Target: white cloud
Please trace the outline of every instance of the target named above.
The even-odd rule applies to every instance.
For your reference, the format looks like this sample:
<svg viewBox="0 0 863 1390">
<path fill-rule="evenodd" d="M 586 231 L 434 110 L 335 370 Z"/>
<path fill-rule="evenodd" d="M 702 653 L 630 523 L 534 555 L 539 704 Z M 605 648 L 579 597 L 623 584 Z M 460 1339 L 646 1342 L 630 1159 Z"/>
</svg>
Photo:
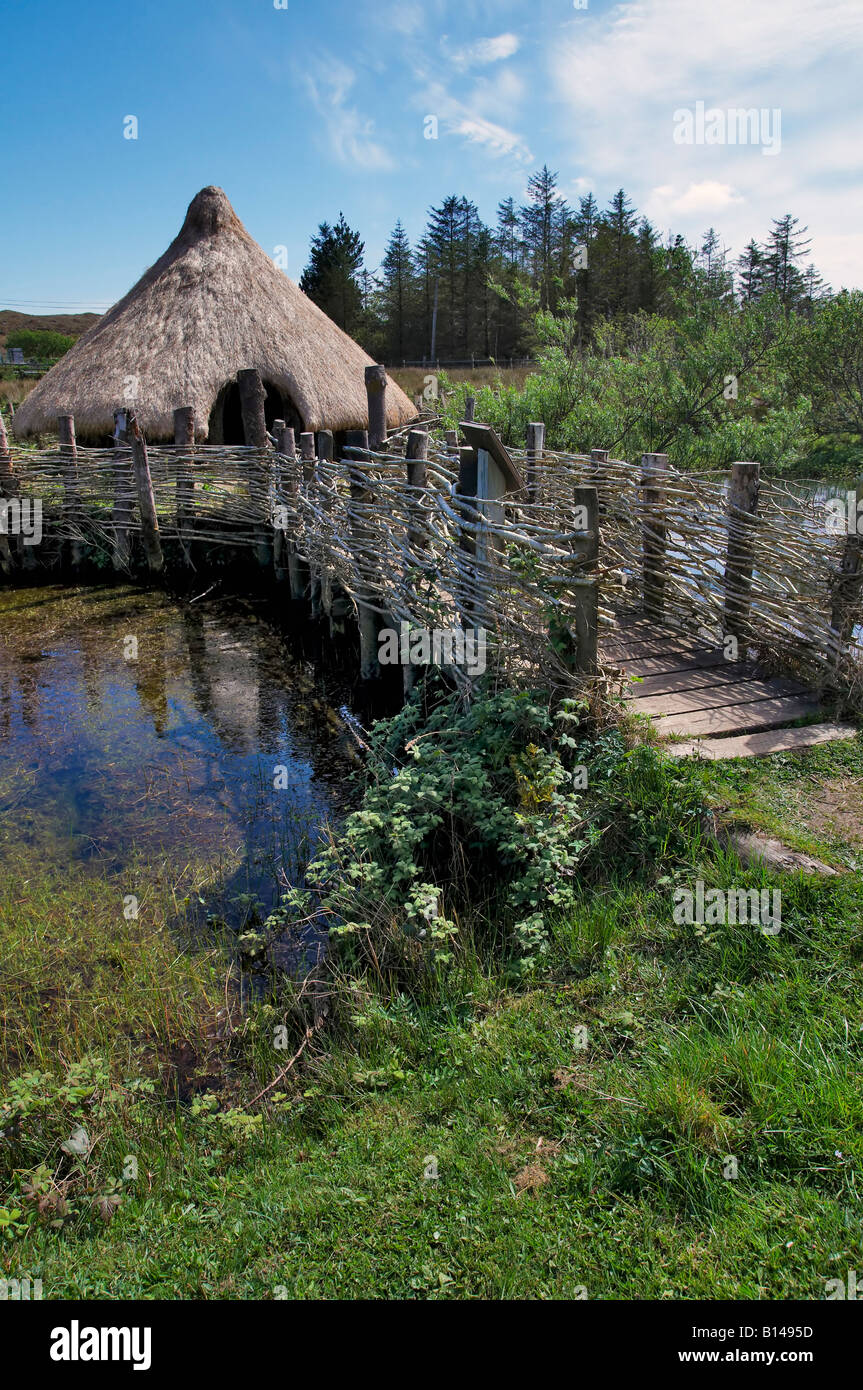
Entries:
<svg viewBox="0 0 863 1390">
<path fill-rule="evenodd" d="M 478 116 L 466 114 L 447 121 L 446 126 L 449 132 L 463 137 L 473 144 L 483 145 L 492 155 L 514 157 L 518 162 L 525 163 L 532 161 L 532 155 L 522 137 L 497 124 Z"/>
<path fill-rule="evenodd" d="M 662 226 L 696 238 L 711 220 L 738 251 L 750 237 L 764 238 L 772 220 L 790 210 L 811 227 L 813 259 L 830 281 L 863 282 L 863 260 L 853 272 L 851 246 L 860 246 L 861 156 L 852 115 L 859 107 L 859 74 L 863 53 L 863 6 L 842 0 L 784 0 L 781 8 L 738 0 L 709 5 L 700 0 L 626 0 L 607 12 L 575 16 L 549 48 L 547 58 L 554 94 L 571 116 L 573 164 L 597 187 L 609 191 L 620 185 Z M 675 145 L 674 111 L 701 101 L 710 107 L 781 110 L 782 151 L 766 159 L 758 145 Z"/>
<path fill-rule="evenodd" d="M 360 112 L 356 106 L 346 104 L 357 75 L 346 65 L 328 55 L 323 55 L 327 70 L 326 85 L 322 84 L 305 71 L 301 77 L 320 119 L 320 129 L 331 154 L 340 164 L 368 171 L 389 171 L 397 166 L 384 146 L 374 138 L 374 122 Z"/>
<path fill-rule="evenodd" d="M 712 215 L 744 201 L 743 197 L 730 185 L 709 179 L 698 183 L 690 183 L 682 193 L 678 193 L 673 185 L 663 185 L 653 189 L 647 207 L 647 214 L 652 219 L 666 217 L 670 214 L 687 214 Z"/>
<path fill-rule="evenodd" d="M 477 66 L 483 66 L 502 61 L 514 55 L 520 49 L 520 41 L 517 36 L 511 33 L 506 33 L 493 37 L 483 38 L 471 44 L 451 52 L 451 61 L 461 69 Z"/>
</svg>

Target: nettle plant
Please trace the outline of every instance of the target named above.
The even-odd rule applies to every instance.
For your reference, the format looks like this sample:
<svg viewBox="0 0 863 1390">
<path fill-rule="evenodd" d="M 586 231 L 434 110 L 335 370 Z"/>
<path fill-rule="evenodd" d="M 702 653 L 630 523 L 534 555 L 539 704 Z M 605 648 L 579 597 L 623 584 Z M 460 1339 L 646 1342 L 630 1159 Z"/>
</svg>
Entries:
<svg viewBox="0 0 863 1390">
<path fill-rule="evenodd" d="M 418 944 L 423 958 L 444 966 L 453 959 L 458 928 L 454 919 L 463 905 L 484 901 L 494 906 L 494 919 L 504 927 L 520 969 L 527 972 L 546 949 L 550 916 L 564 910 L 574 898 L 579 860 L 598 834 L 585 823 L 574 781 L 579 726 L 586 706 L 569 699 L 551 710 L 529 694 L 505 691 L 479 696 L 466 706 L 460 694 L 440 692 L 430 701 L 429 687 L 391 720 L 379 722 L 371 736 L 366 788 L 360 808 L 349 816 L 341 833 L 307 869 L 308 892 L 292 891 L 269 926 L 286 927 L 294 913 L 308 914 L 317 895 L 333 922 L 331 937 L 347 951 L 358 937 L 373 945 L 384 923 L 396 923 L 401 934 Z"/>
</svg>

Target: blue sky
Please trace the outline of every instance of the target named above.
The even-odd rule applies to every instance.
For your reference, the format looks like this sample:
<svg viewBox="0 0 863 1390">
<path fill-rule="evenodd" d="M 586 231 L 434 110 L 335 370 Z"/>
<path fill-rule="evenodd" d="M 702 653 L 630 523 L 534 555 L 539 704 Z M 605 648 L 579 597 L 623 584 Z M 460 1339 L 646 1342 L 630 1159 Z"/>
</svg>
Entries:
<svg viewBox="0 0 863 1390">
<path fill-rule="evenodd" d="M 104 308 L 121 296 L 174 238 L 193 193 L 210 182 L 223 187 L 252 235 L 271 254 L 286 245 L 289 275 L 299 279 L 317 223 L 344 213 L 366 240 L 367 263 L 375 267 L 399 215 L 413 240 L 422 231 L 428 207 L 451 192 L 467 193 L 491 222 L 500 198 L 523 195 L 529 174 L 544 162 L 559 172 L 561 191 L 572 201 L 591 189 L 602 206 L 620 184 L 661 231 L 678 230 L 694 241 L 712 224 L 735 255 L 750 235 L 763 238 L 773 218 L 790 210 L 809 226 L 814 260 L 833 286 L 863 284 L 863 141 L 860 137 L 863 10 L 860 0 L 625 0 L 621 2 L 556 0 L 286 0 L 143 0 L 2 0 L 4 170 L 0 248 L 0 306 L 33 310 Z M 770 155 L 759 143 L 676 144 L 675 111 L 711 107 L 780 111 L 781 147 Z M 137 117 L 138 139 L 124 139 L 124 118 Z M 437 117 L 438 139 L 425 139 L 427 116 Z"/>
</svg>

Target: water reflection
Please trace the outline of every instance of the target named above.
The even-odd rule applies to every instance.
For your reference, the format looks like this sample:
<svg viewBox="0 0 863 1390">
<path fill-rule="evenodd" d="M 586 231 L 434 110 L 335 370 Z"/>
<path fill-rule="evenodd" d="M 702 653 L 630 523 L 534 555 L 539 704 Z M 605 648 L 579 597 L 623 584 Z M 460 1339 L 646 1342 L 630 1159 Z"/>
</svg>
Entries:
<svg viewBox="0 0 863 1390">
<path fill-rule="evenodd" d="M 181 866 L 198 854 L 209 865 L 225 864 L 223 877 L 206 904 L 237 924 L 236 899 L 250 893 L 268 910 L 287 881 L 296 882 L 325 822 L 343 808 L 351 740 L 310 665 L 290 652 L 284 638 L 249 601 L 180 604 L 165 595 L 118 587 L 94 590 L 42 589 L 0 591 L 0 827 L 38 848 L 44 859 L 119 872 L 142 856 L 160 854 Z M 287 768 L 287 790 L 274 787 L 275 768 Z"/>
</svg>

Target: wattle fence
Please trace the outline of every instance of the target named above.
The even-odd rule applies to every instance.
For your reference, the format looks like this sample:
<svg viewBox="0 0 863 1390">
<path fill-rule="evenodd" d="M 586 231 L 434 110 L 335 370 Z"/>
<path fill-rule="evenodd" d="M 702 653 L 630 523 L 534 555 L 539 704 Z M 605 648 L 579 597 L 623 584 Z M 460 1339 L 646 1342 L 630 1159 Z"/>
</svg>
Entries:
<svg viewBox="0 0 863 1390">
<path fill-rule="evenodd" d="M 484 629 L 492 657 L 510 680 L 555 685 L 595 674 L 604 636 L 634 613 L 717 645 L 731 634 L 769 669 L 796 674 L 819 690 L 836 691 L 850 708 L 863 706 L 863 623 L 861 537 L 843 528 L 836 504 L 812 487 L 760 479 L 755 464 L 735 464 L 728 474 L 679 473 L 660 455 L 646 455 L 636 466 L 595 451 L 588 457 L 545 451 L 540 428 L 532 425 L 531 448 L 509 454 L 519 479 L 504 491 L 488 487 L 479 452 L 450 435 L 445 445 L 418 428 L 400 433 L 375 452 L 356 434 L 335 460 L 332 434 L 302 434 L 298 453 L 290 430 L 279 431 L 278 447 L 146 446 L 139 438 L 112 449 L 82 449 L 71 438 L 48 450 L 12 447 L 0 456 L 0 496 L 41 502 L 42 544 L 28 548 L 14 535 L 0 533 L 0 567 L 12 574 L 17 564 L 73 563 L 87 551 L 101 554 L 121 574 L 133 568 L 141 545 L 151 570 L 170 564 L 199 564 L 206 546 L 246 546 L 313 614 L 339 625 L 354 609 L 359 617 L 365 675 L 374 674 L 377 633 L 382 625 Z"/>
</svg>

